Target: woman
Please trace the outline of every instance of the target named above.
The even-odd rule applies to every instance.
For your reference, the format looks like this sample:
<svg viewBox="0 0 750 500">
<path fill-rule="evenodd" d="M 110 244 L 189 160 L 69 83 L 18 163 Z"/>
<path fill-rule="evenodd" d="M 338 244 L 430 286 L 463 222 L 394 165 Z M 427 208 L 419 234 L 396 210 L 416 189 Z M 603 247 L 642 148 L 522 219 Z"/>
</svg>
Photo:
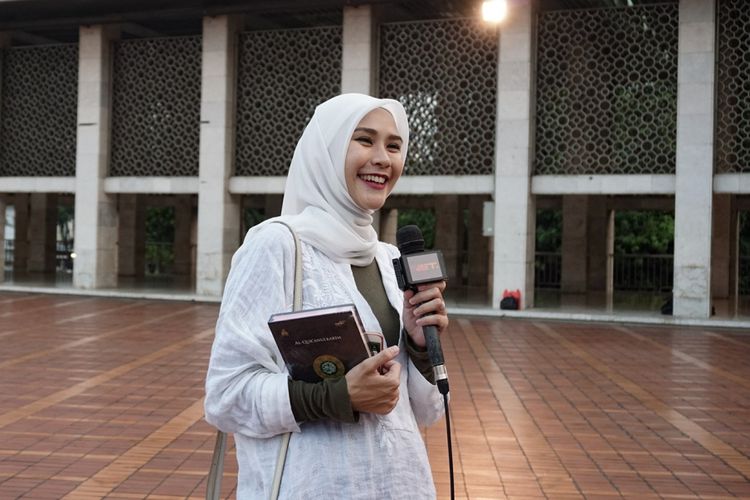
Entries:
<svg viewBox="0 0 750 500">
<path fill-rule="evenodd" d="M 425 448 L 417 425 L 433 424 L 443 413 L 442 399 L 431 379 L 421 327 L 434 324 L 441 332 L 449 325 L 442 294 L 446 283 L 422 286 L 417 293 L 399 291 L 391 262 L 399 250 L 379 241 L 372 225 L 372 212 L 381 208 L 403 171 L 408 142 L 407 115 L 399 102 L 346 93 L 319 105 L 297 145 L 289 171 L 280 219 L 292 226 L 302 242 L 303 309 L 355 303 L 366 330 L 382 332 L 389 347 L 355 367 L 341 379 L 314 384 L 290 380 L 266 322 L 273 313 L 292 310 L 295 243 L 287 227 L 267 221 L 251 230 L 233 259 L 224 294 L 206 382 L 206 419 L 218 428 L 234 433 L 239 467 L 238 498 L 268 499 L 282 433 L 292 432 L 279 497 L 285 499 L 330 498 L 363 499 L 434 499 L 435 493 Z"/>
</svg>

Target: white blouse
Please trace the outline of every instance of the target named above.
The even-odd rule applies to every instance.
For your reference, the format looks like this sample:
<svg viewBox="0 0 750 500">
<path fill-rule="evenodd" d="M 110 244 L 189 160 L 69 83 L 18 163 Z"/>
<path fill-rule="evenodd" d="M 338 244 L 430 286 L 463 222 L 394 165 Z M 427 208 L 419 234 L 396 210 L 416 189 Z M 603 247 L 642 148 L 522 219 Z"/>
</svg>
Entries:
<svg viewBox="0 0 750 500">
<path fill-rule="evenodd" d="M 436 387 L 427 381 L 409 359 L 403 337 L 397 361 L 402 365 L 399 403 L 388 415 L 361 413 L 357 423 L 351 424 L 328 420 L 296 424 L 289 400 L 287 371 L 266 322 L 273 313 L 292 310 L 293 301 L 294 241 L 287 227 L 273 222 L 255 232 L 234 255 L 221 306 L 206 382 L 205 412 L 207 421 L 221 430 L 234 433 L 239 469 L 237 496 L 241 499 L 267 499 L 269 495 L 282 433 L 292 432 L 280 493 L 280 499 L 337 498 L 370 500 L 375 499 L 435 499 L 435 492 L 426 451 L 418 426 L 429 426 L 443 415 L 443 401 Z M 349 263 L 335 263 L 315 248 L 303 242 L 303 309 L 347 303 L 355 303 L 367 331 L 382 331 L 369 305 L 357 290 Z M 396 247 L 379 242 L 376 258 L 389 302 L 401 315 L 403 296 L 397 285 L 391 259 L 399 255 Z"/>
</svg>

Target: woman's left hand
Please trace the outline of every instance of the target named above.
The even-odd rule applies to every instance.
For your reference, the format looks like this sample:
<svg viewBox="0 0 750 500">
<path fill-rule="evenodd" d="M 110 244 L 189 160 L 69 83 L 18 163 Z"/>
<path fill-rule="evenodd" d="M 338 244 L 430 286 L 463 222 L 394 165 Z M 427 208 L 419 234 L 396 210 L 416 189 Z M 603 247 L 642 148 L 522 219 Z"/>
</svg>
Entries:
<svg viewBox="0 0 750 500">
<path fill-rule="evenodd" d="M 447 328 L 449 321 L 445 304 L 442 293 L 446 287 L 446 281 L 419 285 L 417 294 L 410 290 L 404 291 L 404 301 L 403 314 L 404 326 L 415 345 L 419 347 L 425 347 L 425 338 L 422 330 L 423 326 L 431 325 L 435 326 L 440 334 Z"/>
</svg>

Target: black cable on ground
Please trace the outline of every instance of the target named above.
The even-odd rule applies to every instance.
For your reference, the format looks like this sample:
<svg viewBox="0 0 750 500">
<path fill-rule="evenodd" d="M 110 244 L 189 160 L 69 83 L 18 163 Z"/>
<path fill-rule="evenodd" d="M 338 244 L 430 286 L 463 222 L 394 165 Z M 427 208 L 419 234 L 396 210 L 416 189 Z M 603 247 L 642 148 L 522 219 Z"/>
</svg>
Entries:
<svg viewBox="0 0 750 500">
<path fill-rule="evenodd" d="M 447 390 L 444 394 L 443 392 L 445 413 L 447 437 L 448 451 L 449 469 L 450 485 L 450 496 L 451 500 L 455 500 L 454 471 L 453 466 L 452 445 L 449 410 Z"/>
</svg>

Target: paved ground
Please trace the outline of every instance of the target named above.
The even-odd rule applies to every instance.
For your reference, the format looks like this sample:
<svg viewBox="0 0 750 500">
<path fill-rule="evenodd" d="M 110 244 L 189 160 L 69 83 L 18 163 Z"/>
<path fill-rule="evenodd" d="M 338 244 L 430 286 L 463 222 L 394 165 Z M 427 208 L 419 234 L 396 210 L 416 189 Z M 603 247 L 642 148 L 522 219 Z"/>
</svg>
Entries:
<svg viewBox="0 0 750 500">
<path fill-rule="evenodd" d="M 456 318 L 444 343 L 451 381 L 457 499 L 540 498 L 750 498 L 750 335 L 732 331 Z M 203 498 L 214 433 L 202 419 L 203 381 L 218 305 L 0 293 L 0 498 Z M 444 425 L 438 425 L 425 432 L 440 499 L 448 498 L 447 458 Z M 237 469 L 230 455 L 224 483 L 227 496 L 232 498 Z"/>
</svg>

